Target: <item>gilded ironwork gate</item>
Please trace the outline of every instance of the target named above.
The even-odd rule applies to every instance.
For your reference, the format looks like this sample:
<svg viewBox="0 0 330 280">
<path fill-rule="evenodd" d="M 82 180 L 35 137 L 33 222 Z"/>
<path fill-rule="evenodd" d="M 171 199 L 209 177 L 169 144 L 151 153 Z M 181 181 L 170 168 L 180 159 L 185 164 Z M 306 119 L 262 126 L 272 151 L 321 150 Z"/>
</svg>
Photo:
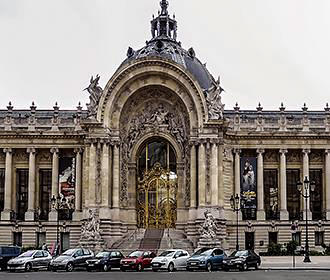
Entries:
<svg viewBox="0 0 330 280">
<path fill-rule="evenodd" d="M 138 227 L 143 228 L 153 228 L 162 229 L 175 227 L 177 212 L 177 203 L 176 199 L 177 195 L 177 179 L 176 175 L 169 171 L 162 168 L 160 163 L 156 163 L 152 169 L 145 172 L 142 180 L 139 181 L 137 189 L 137 211 Z"/>
</svg>

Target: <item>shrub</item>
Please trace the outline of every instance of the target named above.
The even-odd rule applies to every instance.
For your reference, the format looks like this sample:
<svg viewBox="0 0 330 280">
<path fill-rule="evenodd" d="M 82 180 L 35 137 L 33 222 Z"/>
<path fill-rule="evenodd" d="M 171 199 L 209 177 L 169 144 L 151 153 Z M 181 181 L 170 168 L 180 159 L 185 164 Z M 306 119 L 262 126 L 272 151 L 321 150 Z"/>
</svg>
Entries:
<svg viewBox="0 0 330 280">
<path fill-rule="evenodd" d="M 296 241 L 292 240 L 293 241 L 288 242 L 286 248 L 287 252 L 289 255 L 293 255 L 295 252 L 297 248 L 298 244 Z"/>
</svg>

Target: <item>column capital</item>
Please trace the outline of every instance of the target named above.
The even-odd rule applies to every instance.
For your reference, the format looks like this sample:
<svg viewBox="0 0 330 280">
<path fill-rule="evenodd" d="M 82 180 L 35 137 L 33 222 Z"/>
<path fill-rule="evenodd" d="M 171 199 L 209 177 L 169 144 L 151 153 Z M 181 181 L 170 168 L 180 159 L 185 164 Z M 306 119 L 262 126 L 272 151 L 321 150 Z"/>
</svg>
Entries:
<svg viewBox="0 0 330 280">
<path fill-rule="evenodd" d="M 325 153 L 326 155 L 330 155 L 330 149 L 325 149 Z"/>
<path fill-rule="evenodd" d="M 30 148 L 27 148 L 27 153 L 34 154 L 36 153 L 36 148 L 32 147 L 28 147 Z"/>
<path fill-rule="evenodd" d="M 284 154 L 284 155 L 288 153 L 288 150 L 286 149 L 280 149 L 279 152 L 280 154 Z"/>
<path fill-rule="evenodd" d="M 5 153 L 9 153 L 9 154 L 13 153 L 13 149 L 11 148 L 4 148 L 3 151 Z"/>
<path fill-rule="evenodd" d="M 257 154 L 261 154 L 261 156 L 264 152 L 265 154 L 265 149 L 261 148 L 260 148 L 256 150 Z"/>
<path fill-rule="evenodd" d="M 78 147 L 80 148 L 76 148 L 74 149 L 74 153 L 79 154 L 77 153 L 82 154 L 84 152 L 84 148 L 82 147 Z"/>
<path fill-rule="evenodd" d="M 307 155 L 311 153 L 311 150 L 307 148 L 303 149 L 302 152 L 303 154 L 307 154 Z"/>
<path fill-rule="evenodd" d="M 234 148 L 233 151 L 233 153 L 240 155 L 242 151 L 242 150 L 238 148 Z"/>
<path fill-rule="evenodd" d="M 58 154 L 59 153 L 59 149 L 55 147 L 54 147 L 50 149 L 50 152 L 53 154 Z"/>
</svg>

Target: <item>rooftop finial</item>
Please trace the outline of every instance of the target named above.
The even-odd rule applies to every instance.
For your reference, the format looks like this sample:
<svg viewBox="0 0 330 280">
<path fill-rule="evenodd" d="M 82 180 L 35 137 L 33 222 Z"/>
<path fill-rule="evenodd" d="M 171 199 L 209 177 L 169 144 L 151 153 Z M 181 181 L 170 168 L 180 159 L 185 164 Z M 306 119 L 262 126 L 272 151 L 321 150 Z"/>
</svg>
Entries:
<svg viewBox="0 0 330 280">
<path fill-rule="evenodd" d="M 160 2 L 161 10 L 161 15 L 167 15 L 168 13 L 167 9 L 169 4 L 167 0 L 163 0 Z"/>
</svg>

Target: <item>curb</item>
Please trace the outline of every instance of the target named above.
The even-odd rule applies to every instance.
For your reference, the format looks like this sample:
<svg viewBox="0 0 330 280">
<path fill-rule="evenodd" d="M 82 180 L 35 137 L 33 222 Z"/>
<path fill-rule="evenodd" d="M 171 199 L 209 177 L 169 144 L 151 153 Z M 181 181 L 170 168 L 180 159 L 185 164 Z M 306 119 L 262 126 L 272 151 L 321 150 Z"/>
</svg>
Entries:
<svg viewBox="0 0 330 280">
<path fill-rule="evenodd" d="M 290 271 L 301 270 L 317 270 L 330 271 L 330 267 L 294 267 L 296 268 L 290 267 L 261 267 L 258 269 L 263 270 L 286 270 Z"/>
</svg>

